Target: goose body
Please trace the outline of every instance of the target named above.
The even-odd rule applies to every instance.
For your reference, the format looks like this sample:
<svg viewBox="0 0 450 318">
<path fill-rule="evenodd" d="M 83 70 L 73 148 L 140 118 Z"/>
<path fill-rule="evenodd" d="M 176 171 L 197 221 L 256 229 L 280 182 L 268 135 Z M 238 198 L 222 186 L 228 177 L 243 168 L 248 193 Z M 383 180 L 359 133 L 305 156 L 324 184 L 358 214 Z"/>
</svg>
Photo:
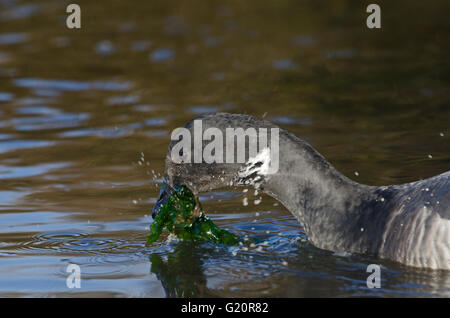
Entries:
<svg viewBox="0 0 450 318">
<path fill-rule="evenodd" d="M 229 185 L 252 185 L 278 200 L 294 215 L 303 226 L 308 237 L 312 244 L 320 248 L 337 252 L 363 253 L 417 267 L 450 270 L 450 171 L 428 179 L 405 184 L 376 187 L 356 183 L 340 173 L 321 155 L 309 144 L 286 130 L 279 129 L 279 170 L 272 174 L 264 174 L 260 167 L 264 162 L 256 162 L 250 158 L 244 163 L 174 163 L 169 154 L 166 158 L 165 179 L 169 185 L 186 185 L 196 193 L 211 190 Z M 275 124 L 248 115 L 217 113 L 200 116 L 196 119 L 202 120 L 203 128 L 213 127 L 223 131 L 230 127 L 252 128 L 275 128 Z M 184 125 L 188 129 L 192 129 L 193 120 Z M 176 142 L 172 141 L 169 147 L 169 153 Z M 243 171 L 253 171 L 249 175 L 242 174 Z M 163 199 L 165 193 L 161 193 L 159 201 Z"/>
<path fill-rule="evenodd" d="M 402 185 L 383 187 L 379 187 L 375 191 L 390 198 L 386 222 L 378 252 L 381 257 L 395 260 L 405 264 L 418 267 L 438 269 L 450 269 L 450 171 L 425 180 Z"/>
</svg>

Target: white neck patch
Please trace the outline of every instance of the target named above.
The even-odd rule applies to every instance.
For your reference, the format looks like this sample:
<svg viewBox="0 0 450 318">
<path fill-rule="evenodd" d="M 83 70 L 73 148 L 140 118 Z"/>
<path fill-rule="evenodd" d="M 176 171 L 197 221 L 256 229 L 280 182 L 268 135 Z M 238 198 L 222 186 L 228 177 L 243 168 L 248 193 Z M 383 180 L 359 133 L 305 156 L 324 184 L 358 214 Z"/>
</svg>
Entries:
<svg viewBox="0 0 450 318">
<path fill-rule="evenodd" d="M 254 157 L 250 158 L 246 163 L 245 167 L 241 169 L 238 173 L 239 178 L 245 178 L 251 175 L 256 173 L 257 176 L 254 179 L 255 182 L 262 180 L 262 176 L 266 176 L 269 175 L 270 169 L 270 162 L 271 158 L 270 154 L 270 150 L 267 146 Z"/>
</svg>

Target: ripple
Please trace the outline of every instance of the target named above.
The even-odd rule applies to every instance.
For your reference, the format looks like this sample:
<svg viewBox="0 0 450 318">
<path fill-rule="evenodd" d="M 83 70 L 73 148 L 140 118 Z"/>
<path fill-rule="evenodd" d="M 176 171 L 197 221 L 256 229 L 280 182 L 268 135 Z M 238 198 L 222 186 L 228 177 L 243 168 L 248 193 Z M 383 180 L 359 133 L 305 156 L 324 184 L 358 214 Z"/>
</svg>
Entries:
<svg viewBox="0 0 450 318">
<path fill-rule="evenodd" d="M 102 41 L 96 44 L 95 49 L 96 53 L 103 56 L 108 56 L 113 54 L 114 52 L 115 54 L 116 49 L 113 43 L 107 40 L 103 41 Z"/>
<path fill-rule="evenodd" d="M 35 4 L 27 3 L 29 4 L 26 4 L 15 6 L 9 9 L 5 10 L 2 9 L 2 12 L 0 12 L 0 21 L 6 21 L 27 18 L 37 13 L 39 10 L 38 6 Z"/>
<path fill-rule="evenodd" d="M 54 233 L 49 233 L 39 234 L 35 236 L 34 235 L 34 240 L 39 241 L 64 242 L 85 237 L 86 237 L 86 234 L 77 232 L 52 232 Z"/>
<path fill-rule="evenodd" d="M 99 137 L 104 138 L 113 138 L 126 136 L 131 135 L 132 131 L 133 130 L 129 130 L 117 127 L 107 127 L 103 128 L 80 129 L 68 131 L 61 133 L 60 136 L 66 138 L 71 138 L 91 136 Z"/>
<path fill-rule="evenodd" d="M 153 51 L 150 55 L 150 59 L 154 62 L 161 62 L 173 60 L 175 53 L 173 50 L 164 48 L 160 48 Z"/>
<path fill-rule="evenodd" d="M 165 137 L 169 136 L 169 131 L 165 130 L 154 130 L 150 131 L 144 132 L 144 135 L 150 137 Z"/>
<path fill-rule="evenodd" d="M 28 40 L 29 37 L 28 34 L 24 33 L 7 33 L 3 34 L 0 34 L 0 45 L 10 45 L 19 44 L 24 42 Z"/>
<path fill-rule="evenodd" d="M 0 92 L 0 102 L 7 102 L 12 100 L 13 96 L 13 94 L 4 92 Z"/>
<path fill-rule="evenodd" d="M 117 105 L 134 104 L 139 102 L 140 100 L 139 96 L 133 95 L 128 95 L 126 96 L 115 96 L 108 99 L 107 102 L 110 105 Z"/>
<path fill-rule="evenodd" d="M 137 105 L 133 106 L 133 110 L 137 112 L 150 112 L 158 109 L 158 107 L 157 105 L 153 105 L 144 104 L 140 105 Z"/>
<path fill-rule="evenodd" d="M 38 140 L 11 140 L 9 141 L 0 141 L 0 154 L 23 149 L 27 149 L 38 148 L 47 147 L 55 144 L 56 143 L 52 141 Z"/>
<path fill-rule="evenodd" d="M 281 116 L 280 116 L 278 117 L 274 117 L 270 118 L 271 121 L 278 124 L 287 125 L 297 125 L 308 126 L 312 124 L 312 120 L 308 118 L 304 117 Z"/>
<path fill-rule="evenodd" d="M 45 251 L 48 250 L 61 250 L 61 246 L 65 243 L 81 238 L 85 236 L 85 234 L 74 232 L 56 232 L 54 233 L 43 233 L 36 234 L 32 236 L 31 240 L 26 241 L 22 241 L 14 247 L 15 251 L 23 253 L 24 252 L 32 251 L 36 252 L 39 250 Z"/>
<path fill-rule="evenodd" d="M 86 91 L 93 90 L 116 91 L 120 91 L 127 90 L 133 87 L 133 84 L 130 82 L 108 81 L 94 81 L 90 82 L 86 81 L 55 80 L 33 78 L 22 78 L 14 80 L 14 84 L 18 87 L 21 87 L 37 89 L 52 89 L 62 91 Z"/>
<path fill-rule="evenodd" d="M 47 163 L 49 164 L 44 164 L 29 166 L 10 166 L 0 165 L 0 179 L 8 179 L 23 178 L 35 176 L 48 173 L 52 170 L 59 169 L 69 166 L 69 163 Z"/>
<path fill-rule="evenodd" d="M 61 114 L 61 111 L 58 109 L 45 106 L 25 106 L 23 107 L 18 107 L 14 109 L 15 112 L 19 114 L 34 115 L 54 115 Z"/>
<path fill-rule="evenodd" d="M 8 134 L 0 133 L 0 140 L 5 140 L 14 138 L 14 135 L 10 134 Z M 1 150 L 1 146 L 0 148 Z"/>
<path fill-rule="evenodd" d="M 131 255 L 145 246 L 142 242 L 129 241 L 122 238 L 100 237 L 93 237 L 86 233 L 68 231 L 66 232 L 58 232 L 40 233 L 33 236 L 32 241 L 25 244 L 23 248 L 47 249 L 56 250 L 60 253 L 72 254 L 95 255 L 104 255 L 96 259 L 104 261 L 105 262 L 116 254 L 123 254 L 126 259 L 130 260 Z"/>
<path fill-rule="evenodd" d="M 196 114 L 202 114 L 218 112 L 220 109 L 220 107 L 216 106 L 194 106 L 190 108 L 190 112 Z"/>
<path fill-rule="evenodd" d="M 15 101 L 17 105 L 26 106 L 36 106 L 40 107 L 40 105 L 45 105 L 52 104 L 56 101 L 52 98 L 46 97 L 38 97 L 32 96 L 34 97 L 26 97 L 18 99 L 15 100 Z"/>
<path fill-rule="evenodd" d="M 41 116 L 23 117 L 13 118 L 8 122 L 13 125 L 17 131 L 27 131 L 49 129 L 58 129 L 76 127 L 82 123 L 90 118 L 89 114 L 83 113 L 61 113 L 57 112 L 51 115 Z M 36 112 L 40 112 L 37 109 Z"/>
<path fill-rule="evenodd" d="M 86 237 L 79 239 L 73 239 L 67 240 L 61 243 L 60 247 L 64 250 L 71 251 L 75 251 L 85 253 L 90 253 L 94 252 L 99 253 L 110 253 L 114 250 L 123 248 L 124 241 L 115 239 L 107 238 L 97 239 Z"/>
<path fill-rule="evenodd" d="M 134 265 L 142 263 L 147 267 L 148 260 L 147 256 L 144 256 L 139 253 L 132 254 L 101 254 L 90 256 L 81 256 L 73 257 L 67 262 L 79 265 L 81 269 L 81 274 L 83 278 L 109 279 L 116 278 L 129 277 L 132 271 L 135 271 Z M 59 267 L 58 274 L 63 277 L 67 277 L 67 266 Z"/>
<path fill-rule="evenodd" d="M 32 241 L 26 243 L 26 247 L 30 248 L 49 249 L 57 249 L 62 252 L 75 251 L 80 252 L 80 247 L 84 247 L 84 250 L 89 250 L 88 242 L 83 241 L 87 238 L 87 234 L 78 232 L 54 232 L 52 233 L 40 233 L 33 236 Z M 91 243 L 91 249 L 95 249 L 95 245 L 99 250 L 98 246 L 103 244 L 101 242 L 96 244 Z"/>
<path fill-rule="evenodd" d="M 24 197 L 27 193 L 16 191 L 0 191 L 0 208 L 2 211 L 2 207 L 8 207 L 12 205 L 18 201 L 18 199 Z M 5 220 L 5 217 L 9 215 L 9 214 L 0 213 L 1 227 L 9 226 Z M 15 213 L 14 216 L 16 215 Z"/>
</svg>

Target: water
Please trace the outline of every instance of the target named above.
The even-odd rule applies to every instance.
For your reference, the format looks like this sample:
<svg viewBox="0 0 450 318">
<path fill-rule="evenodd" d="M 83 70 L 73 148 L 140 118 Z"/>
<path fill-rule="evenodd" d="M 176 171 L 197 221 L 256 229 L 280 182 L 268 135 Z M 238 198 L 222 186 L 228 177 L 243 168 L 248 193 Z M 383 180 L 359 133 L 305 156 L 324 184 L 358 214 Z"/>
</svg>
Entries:
<svg viewBox="0 0 450 318">
<path fill-rule="evenodd" d="M 365 26 L 365 9 L 352 1 L 334 1 L 326 5 L 315 1 L 241 2 L 143 1 L 137 2 L 109 1 L 107 5 L 91 2 L 82 4 L 82 30 L 65 29 L 65 5 L 57 1 L 31 2 L 0 0 L 0 297 L 23 296 L 253 296 L 337 296 L 450 296 L 449 272 L 420 270 L 360 255 L 335 254 L 315 248 L 307 242 L 301 226 L 282 206 L 263 194 L 261 204 L 253 204 L 262 194 L 227 188 L 201 196 L 204 209 L 218 225 L 237 234 L 268 242 L 245 250 L 210 244 L 193 244 L 165 239 L 146 247 L 151 209 L 160 188 L 163 162 L 171 131 L 196 115 L 215 110 L 263 116 L 305 138 L 344 174 L 359 182 L 376 185 L 408 182 L 449 171 L 450 69 L 448 58 L 450 30 L 448 1 L 395 3 L 382 1 L 382 30 L 368 30 Z M 367 289 L 367 264 L 382 264 L 381 289 Z M 81 265 L 81 289 L 66 288 L 67 265 Z"/>
</svg>

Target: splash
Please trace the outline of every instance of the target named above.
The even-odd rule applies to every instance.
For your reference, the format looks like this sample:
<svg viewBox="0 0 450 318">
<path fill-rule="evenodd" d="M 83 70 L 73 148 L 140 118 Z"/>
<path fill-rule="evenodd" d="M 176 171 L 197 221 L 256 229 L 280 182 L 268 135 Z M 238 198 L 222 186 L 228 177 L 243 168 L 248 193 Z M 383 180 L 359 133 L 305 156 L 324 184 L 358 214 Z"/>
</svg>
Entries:
<svg viewBox="0 0 450 318">
<path fill-rule="evenodd" d="M 164 228 L 170 233 L 183 240 L 198 241 L 211 241 L 219 244 L 234 245 L 239 242 L 238 238 L 233 234 L 216 226 L 203 212 L 199 203 L 192 192 L 186 186 L 174 187 L 174 192 L 161 209 L 150 227 L 151 234 L 148 237 L 148 243 L 153 243 L 159 238 Z"/>
</svg>

